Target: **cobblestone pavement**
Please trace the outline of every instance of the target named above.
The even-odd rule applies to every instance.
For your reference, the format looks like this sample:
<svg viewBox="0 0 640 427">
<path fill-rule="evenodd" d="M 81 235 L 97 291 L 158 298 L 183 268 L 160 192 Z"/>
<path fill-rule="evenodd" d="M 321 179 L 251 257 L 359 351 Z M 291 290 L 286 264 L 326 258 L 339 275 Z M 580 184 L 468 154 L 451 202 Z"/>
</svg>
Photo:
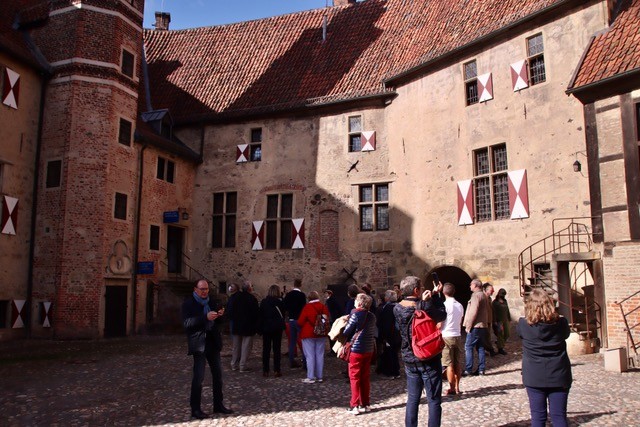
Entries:
<svg viewBox="0 0 640 427">
<path fill-rule="evenodd" d="M 262 378 L 260 361 L 261 340 L 256 339 L 250 364 L 255 370 L 249 373 L 232 372 L 229 368 L 230 354 L 229 339 L 225 336 L 225 349 L 222 354 L 224 377 L 225 403 L 236 413 L 200 421 L 190 420 L 188 404 L 191 358 L 187 356 L 185 337 L 181 336 L 137 337 L 118 340 L 90 341 L 29 341 L 0 343 L 0 426 L 150 425 L 255 426 L 403 426 L 406 394 L 404 377 L 392 381 L 372 374 L 372 412 L 356 416 L 346 413 L 350 393 L 348 381 L 342 376 L 345 364 L 334 357 L 325 357 L 325 382 L 313 384 L 302 384 L 302 369 L 288 369 L 288 363 L 283 363 L 283 377 Z M 529 425 L 528 403 L 520 374 L 520 347 L 518 341 L 507 345 L 509 355 L 488 358 L 487 376 L 463 378 L 461 386 L 464 393 L 456 397 L 445 397 L 443 401 L 443 426 L 502 426 L 517 427 Z M 621 374 L 604 371 L 602 354 L 572 357 L 574 384 L 569 397 L 570 425 L 611 426 L 640 426 L 640 369 Z M 207 373 L 202 402 L 210 402 L 211 380 Z M 420 410 L 420 425 L 426 425 L 428 408 L 425 403 Z M 211 407 L 202 407 L 207 413 Z"/>
</svg>

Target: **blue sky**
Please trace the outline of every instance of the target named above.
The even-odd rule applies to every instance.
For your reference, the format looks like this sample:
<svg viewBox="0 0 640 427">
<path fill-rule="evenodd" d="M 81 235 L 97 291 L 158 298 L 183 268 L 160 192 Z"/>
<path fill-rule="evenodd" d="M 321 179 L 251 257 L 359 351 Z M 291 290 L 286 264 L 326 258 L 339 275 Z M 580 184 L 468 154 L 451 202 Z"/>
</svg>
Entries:
<svg viewBox="0 0 640 427">
<path fill-rule="evenodd" d="M 301 11 L 325 7 L 326 4 L 332 5 L 334 0 L 145 0 L 144 28 L 152 28 L 155 21 L 155 11 L 168 11 L 171 15 L 170 29 L 181 29 L 224 24 L 238 22 Z"/>
</svg>

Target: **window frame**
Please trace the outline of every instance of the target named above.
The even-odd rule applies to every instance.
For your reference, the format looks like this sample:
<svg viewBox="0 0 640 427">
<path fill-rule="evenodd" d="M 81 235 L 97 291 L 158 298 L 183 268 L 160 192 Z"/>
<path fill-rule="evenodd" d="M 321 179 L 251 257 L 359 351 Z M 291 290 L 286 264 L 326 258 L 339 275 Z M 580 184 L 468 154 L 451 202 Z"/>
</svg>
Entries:
<svg viewBox="0 0 640 427">
<path fill-rule="evenodd" d="M 478 148 L 472 151 L 473 165 L 473 199 L 476 223 L 496 221 L 510 219 L 508 183 L 508 154 L 506 142 Z M 497 150 L 504 151 L 503 159 L 498 159 L 499 154 Z M 478 158 L 481 153 L 483 153 L 483 159 Z M 478 167 L 482 164 L 482 170 Z M 498 162 L 503 160 L 503 164 Z M 483 198 L 483 203 L 479 200 Z"/>
<path fill-rule="evenodd" d="M 527 68 L 529 79 L 529 85 L 532 86 L 546 82 L 546 65 L 544 57 L 544 40 L 543 35 L 541 32 L 526 38 Z M 531 52 L 531 48 L 530 41 L 538 38 L 540 39 L 540 45 L 542 49 L 540 52 Z M 537 63 L 539 59 L 541 63 Z"/>
<path fill-rule="evenodd" d="M 4 175 L 6 171 L 6 163 L 0 161 L 0 194 L 3 194 L 3 181 Z"/>
<path fill-rule="evenodd" d="M 149 227 L 149 251 L 152 252 L 160 252 L 161 232 L 161 228 L 159 225 L 155 224 L 150 224 Z M 156 245 L 153 245 L 154 241 L 154 230 L 157 230 L 157 240 Z"/>
<path fill-rule="evenodd" d="M 478 70 L 477 61 L 478 60 L 474 59 L 463 63 L 462 71 L 465 91 L 465 105 L 468 106 L 474 105 L 479 103 L 479 98 L 480 96 L 478 88 Z M 468 68 L 472 63 L 476 69 L 473 71 L 473 75 L 468 74 Z M 470 94 L 470 90 L 475 87 L 475 94 Z"/>
<path fill-rule="evenodd" d="M 124 75 L 133 80 L 135 75 L 135 70 L 136 54 L 125 48 L 123 46 L 121 50 L 120 65 L 120 72 Z M 129 75 L 129 66 L 128 61 L 125 61 L 126 55 L 130 55 L 131 59 L 131 63 L 130 67 L 131 69 Z"/>
<path fill-rule="evenodd" d="M 351 115 L 347 116 L 348 152 L 352 153 L 361 152 L 362 150 L 362 129 L 364 129 L 363 122 L 364 122 L 362 113 L 357 115 Z M 359 129 L 352 129 L 351 119 L 358 119 L 359 123 Z M 357 146 L 355 142 L 357 138 Z"/>
<path fill-rule="evenodd" d="M 237 224 L 238 202 L 238 195 L 237 191 L 228 191 L 226 192 L 217 192 L 213 193 L 212 208 L 212 224 L 211 247 L 214 249 L 235 249 L 237 245 Z M 216 212 L 216 195 L 222 196 L 222 204 L 220 212 Z M 217 225 L 216 220 L 220 220 L 220 244 L 217 246 L 216 231 Z M 232 212 L 230 209 L 229 197 L 233 194 L 235 198 L 235 206 Z M 233 235 L 233 241 L 229 242 L 228 236 Z"/>
<path fill-rule="evenodd" d="M 295 201 L 295 197 L 293 193 L 271 193 L 266 195 L 266 199 L 264 228 L 265 232 L 264 239 L 264 250 L 278 250 L 287 249 L 291 250 L 293 245 L 293 224 Z M 269 201 L 274 199 L 276 197 L 275 217 L 270 212 L 272 206 Z M 284 216 L 288 212 L 283 212 L 283 208 L 287 208 L 284 202 L 285 198 L 288 202 L 289 216 Z M 289 237 L 287 242 L 286 236 Z"/>
<path fill-rule="evenodd" d="M 390 231 L 389 202 L 390 204 L 390 182 L 380 182 L 378 183 L 369 183 L 357 185 L 358 197 L 358 227 L 360 232 Z M 370 208 L 371 224 L 371 228 L 367 228 L 363 227 L 363 220 L 364 208 Z M 380 227 L 381 222 L 379 208 L 386 208 L 386 227 Z M 371 190 L 371 200 L 363 200 L 363 189 L 370 188 Z M 378 189 L 382 187 L 386 187 L 386 199 L 379 199 Z"/>
<path fill-rule="evenodd" d="M 156 175 L 156 179 L 164 181 L 171 184 L 175 184 L 176 165 L 174 161 L 170 159 L 161 156 L 157 156 L 157 160 Z"/>
<path fill-rule="evenodd" d="M 262 127 L 253 127 L 250 129 L 249 142 L 249 162 L 260 162 L 262 159 L 261 153 L 262 149 L 263 136 L 264 136 Z"/>
<path fill-rule="evenodd" d="M 113 215 L 113 219 L 126 221 L 128 213 L 128 195 L 125 193 L 115 192 L 114 199 Z M 122 199 L 124 196 L 124 207 L 120 206 L 120 209 L 124 209 L 124 217 L 118 216 L 119 212 L 119 204 L 123 202 L 118 198 Z"/>
<path fill-rule="evenodd" d="M 45 172 L 45 189 L 51 189 L 60 188 L 62 184 L 62 171 L 63 165 L 61 159 L 53 159 L 47 161 Z M 57 181 L 56 185 L 50 185 L 50 180 L 51 176 L 50 174 L 51 170 L 51 166 L 54 162 L 59 164 L 59 168 L 57 172 Z"/>
<path fill-rule="evenodd" d="M 122 145 L 122 146 L 131 147 L 132 140 L 133 126 L 133 122 L 125 118 L 120 117 L 119 121 L 118 130 L 118 143 Z M 123 132 L 123 124 L 127 124 L 125 125 L 128 126 L 128 131 L 126 137 Z"/>
</svg>

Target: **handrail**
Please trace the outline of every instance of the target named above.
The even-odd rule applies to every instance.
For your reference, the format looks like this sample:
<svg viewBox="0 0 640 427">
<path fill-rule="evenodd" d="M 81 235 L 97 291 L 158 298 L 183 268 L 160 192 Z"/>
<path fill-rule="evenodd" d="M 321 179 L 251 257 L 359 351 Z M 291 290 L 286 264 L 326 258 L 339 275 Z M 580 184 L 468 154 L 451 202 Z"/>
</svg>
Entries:
<svg viewBox="0 0 640 427">
<path fill-rule="evenodd" d="M 623 303 L 640 294 L 640 290 L 639 290 L 625 298 L 619 302 L 615 301 L 614 304 L 617 304 L 620 308 L 623 319 L 625 326 L 625 331 L 627 335 L 627 350 L 632 349 L 635 354 L 637 360 L 638 356 L 638 347 L 640 347 L 640 344 L 636 344 L 633 336 L 632 331 L 640 326 L 640 322 L 630 327 L 628 321 L 628 317 L 635 312 L 640 309 L 640 305 L 639 305 L 625 313 L 623 306 Z"/>
<path fill-rule="evenodd" d="M 206 279 L 208 283 L 212 281 L 202 273 L 187 262 L 186 263 L 185 258 L 191 260 L 184 252 L 180 251 L 182 257 L 182 261 L 183 265 L 189 269 L 189 275 L 185 277 L 190 280 L 192 280 L 192 272 L 194 272 L 202 279 Z M 167 273 L 170 274 L 174 274 L 176 278 L 179 276 L 184 277 L 181 273 Z M 160 247 L 160 249 L 167 253 L 168 257 L 168 251 L 165 247 Z M 164 262 L 165 261 L 160 260 L 161 263 L 168 267 L 168 263 Z"/>
<path fill-rule="evenodd" d="M 602 324 L 598 317 L 602 312 L 602 308 L 583 287 L 583 292 L 579 292 L 577 288 L 578 283 L 584 276 L 584 285 L 587 286 L 587 276 L 588 266 L 584 266 L 583 271 L 578 271 L 578 264 L 575 264 L 569 274 L 571 284 L 560 283 L 552 277 L 544 275 L 544 270 L 537 270 L 536 265 L 551 264 L 553 255 L 561 253 L 584 253 L 593 251 L 593 241 L 589 226 L 579 221 L 598 217 L 577 217 L 575 218 L 557 218 L 552 221 L 552 234 L 536 241 L 521 252 L 518 256 L 518 265 L 520 285 L 520 293 L 523 297 L 532 287 L 537 286 L 555 295 L 559 306 L 567 309 L 569 322 L 573 329 L 577 324 L 575 316 L 579 313 L 584 316 L 588 335 L 593 323 L 602 337 Z M 583 303 L 576 305 L 574 300 L 575 294 L 583 294 Z M 559 295 L 567 295 L 566 301 Z"/>
</svg>

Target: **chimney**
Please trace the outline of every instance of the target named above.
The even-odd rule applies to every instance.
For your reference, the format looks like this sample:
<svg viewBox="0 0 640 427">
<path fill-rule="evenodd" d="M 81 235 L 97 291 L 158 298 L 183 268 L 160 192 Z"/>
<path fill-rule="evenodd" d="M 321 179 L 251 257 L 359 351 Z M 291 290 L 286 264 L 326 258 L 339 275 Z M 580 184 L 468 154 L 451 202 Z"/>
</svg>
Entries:
<svg viewBox="0 0 640 427">
<path fill-rule="evenodd" d="M 156 21 L 154 25 L 157 31 L 158 30 L 168 30 L 171 19 L 170 13 L 164 12 L 155 12 L 155 17 Z"/>
<path fill-rule="evenodd" d="M 356 0 L 333 0 L 333 6 L 343 6 L 356 3 Z"/>
</svg>

